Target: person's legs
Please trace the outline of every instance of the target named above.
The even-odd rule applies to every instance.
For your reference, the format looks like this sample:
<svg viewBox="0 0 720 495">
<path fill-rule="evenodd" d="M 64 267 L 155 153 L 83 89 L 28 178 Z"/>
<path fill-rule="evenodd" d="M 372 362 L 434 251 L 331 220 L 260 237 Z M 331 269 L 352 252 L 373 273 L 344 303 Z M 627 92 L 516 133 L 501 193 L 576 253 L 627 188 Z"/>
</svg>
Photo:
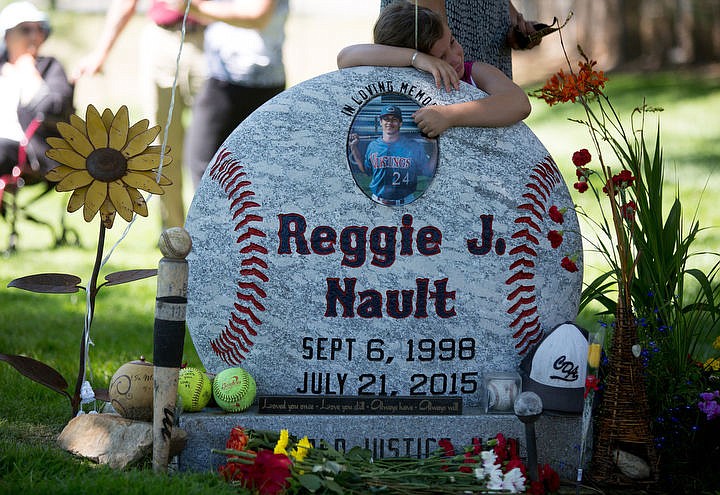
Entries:
<svg viewBox="0 0 720 495">
<path fill-rule="evenodd" d="M 202 177 L 209 162 L 226 137 L 226 129 L 232 119 L 232 101 L 228 93 L 230 85 L 221 81 L 210 78 L 205 83 L 202 89 L 195 99 L 192 118 L 186 139 L 186 163 L 190 170 L 195 190 L 199 185 Z"/>
<path fill-rule="evenodd" d="M 144 56 L 147 85 L 154 87 L 153 96 L 147 103 L 147 114 L 153 116 L 155 122 L 162 126 L 159 140 L 163 139 L 171 107 L 170 125 L 167 129 L 167 145 L 170 149 L 174 164 L 163 170 L 163 174 L 172 181 L 172 185 L 165 187 L 165 192 L 160 198 L 163 229 L 184 225 L 185 207 L 183 199 L 183 175 L 184 137 L 183 114 L 191 107 L 194 90 L 198 88 L 204 79 L 205 69 L 202 50 L 202 32 L 186 33 L 185 43 L 177 72 L 177 84 L 173 101 L 173 84 L 176 80 L 176 65 L 181 38 L 180 31 L 169 31 L 152 24 L 145 30 L 142 46 L 146 52 Z"/>
</svg>

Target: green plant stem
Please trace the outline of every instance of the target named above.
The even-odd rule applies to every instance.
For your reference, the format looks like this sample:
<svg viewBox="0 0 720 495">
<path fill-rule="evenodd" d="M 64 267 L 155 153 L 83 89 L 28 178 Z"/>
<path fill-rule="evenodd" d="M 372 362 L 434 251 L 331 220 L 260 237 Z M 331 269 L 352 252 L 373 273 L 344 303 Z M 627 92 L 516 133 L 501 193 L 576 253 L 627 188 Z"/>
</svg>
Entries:
<svg viewBox="0 0 720 495">
<path fill-rule="evenodd" d="M 97 281 L 102 263 L 106 230 L 106 228 L 101 220 L 99 230 L 96 257 L 87 290 L 88 304 L 84 328 L 81 340 L 79 366 L 78 375 L 74 394 L 71 400 L 74 417 L 79 412 L 81 403 L 81 391 L 86 372 L 86 356 L 88 347 L 90 328 L 94 317 L 95 301 L 98 289 Z"/>
</svg>

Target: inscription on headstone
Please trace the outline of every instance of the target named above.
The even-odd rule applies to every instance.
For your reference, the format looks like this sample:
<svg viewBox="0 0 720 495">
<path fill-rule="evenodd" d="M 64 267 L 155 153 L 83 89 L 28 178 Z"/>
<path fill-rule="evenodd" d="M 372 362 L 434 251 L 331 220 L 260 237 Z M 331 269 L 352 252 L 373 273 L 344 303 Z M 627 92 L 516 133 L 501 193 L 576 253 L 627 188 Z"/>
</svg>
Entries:
<svg viewBox="0 0 720 495">
<path fill-rule="evenodd" d="M 187 228 L 194 240 L 190 261 L 188 325 L 198 353 L 209 372 L 240 364 L 256 377 L 259 394 L 343 396 L 460 396 L 470 405 L 481 404 L 483 373 L 516 370 L 521 355 L 549 328 L 576 315 L 581 275 L 562 269 L 561 258 L 581 252 L 576 218 L 567 212 L 563 226 L 550 219 L 549 208 L 571 208 L 569 193 L 552 158 L 524 124 L 498 129 L 459 128 L 448 130 L 437 142 L 421 137 L 411 120 L 412 107 L 475 99 L 480 92 L 468 86 L 449 94 L 435 88 L 430 78 L 410 69 L 360 68 L 327 74 L 291 89 L 269 102 L 238 127 L 211 162 L 188 214 Z M 401 133 L 406 142 L 419 147 L 424 163 L 402 158 L 400 150 L 383 157 L 352 153 L 360 133 L 366 149 L 384 132 L 377 118 L 388 108 L 402 119 Z M 359 159 L 402 162 L 406 168 L 392 168 L 383 193 L 387 199 L 402 196 L 397 205 L 383 204 L 368 187 L 374 177 L 361 176 Z M 553 247 L 548 237 L 551 230 L 564 232 L 561 247 Z M 422 177 L 413 167 L 434 170 Z"/>
</svg>

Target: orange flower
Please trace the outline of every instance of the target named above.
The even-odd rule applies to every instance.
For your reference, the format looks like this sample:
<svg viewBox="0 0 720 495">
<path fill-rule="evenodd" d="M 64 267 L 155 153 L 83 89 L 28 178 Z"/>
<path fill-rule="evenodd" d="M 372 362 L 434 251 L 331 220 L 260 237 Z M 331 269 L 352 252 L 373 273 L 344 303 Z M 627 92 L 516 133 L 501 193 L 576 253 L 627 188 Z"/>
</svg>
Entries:
<svg viewBox="0 0 720 495">
<path fill-rule="evenodd" d="M 586 96 L 590 94 L 601 95 L 605 82 L 608 80 L 603 71 L 597 71 L 593 68 L 598 62 L 586 59 L 584 62 L 579 62 L 579 70 L 577 75 L 573 73 L 567 74 L 562 70 L 553 75 L 540 90 L 533 92 L 533 96 L 542 99 L 551 106 L 557 103 L 574 102 L 582 96 Z"/>
</svg>

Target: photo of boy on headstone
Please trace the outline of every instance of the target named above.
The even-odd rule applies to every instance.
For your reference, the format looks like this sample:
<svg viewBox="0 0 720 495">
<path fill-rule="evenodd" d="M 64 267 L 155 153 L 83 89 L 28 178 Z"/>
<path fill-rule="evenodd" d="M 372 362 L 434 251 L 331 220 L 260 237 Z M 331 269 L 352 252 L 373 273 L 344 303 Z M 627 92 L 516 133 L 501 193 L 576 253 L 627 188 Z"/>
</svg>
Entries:
<svg viewBox="0 0 720 495">
<path fill-rule="evenodd" d="M 399 206 L 407 204 L 418 198 L 427 188 L 436 170 L 438 153 L 437 140 L 424 137 L 417 128 L 412 119 L 407 119 L 409 124 L 403 131 L 403 110 L 413 112 L 418 107 L 416 103 L 409 99 L 401 104 L 394 102 L 390 104 L 380 99 L 380 111 L 377 104 L 368 103 L 360 112 L 353 123 L 348 139 L 348 160 L 356 182 L 363 192 L 375 202 L 389 206 Z M 376 138 L 378 122 L 382 134 Z"/>
</svg>

